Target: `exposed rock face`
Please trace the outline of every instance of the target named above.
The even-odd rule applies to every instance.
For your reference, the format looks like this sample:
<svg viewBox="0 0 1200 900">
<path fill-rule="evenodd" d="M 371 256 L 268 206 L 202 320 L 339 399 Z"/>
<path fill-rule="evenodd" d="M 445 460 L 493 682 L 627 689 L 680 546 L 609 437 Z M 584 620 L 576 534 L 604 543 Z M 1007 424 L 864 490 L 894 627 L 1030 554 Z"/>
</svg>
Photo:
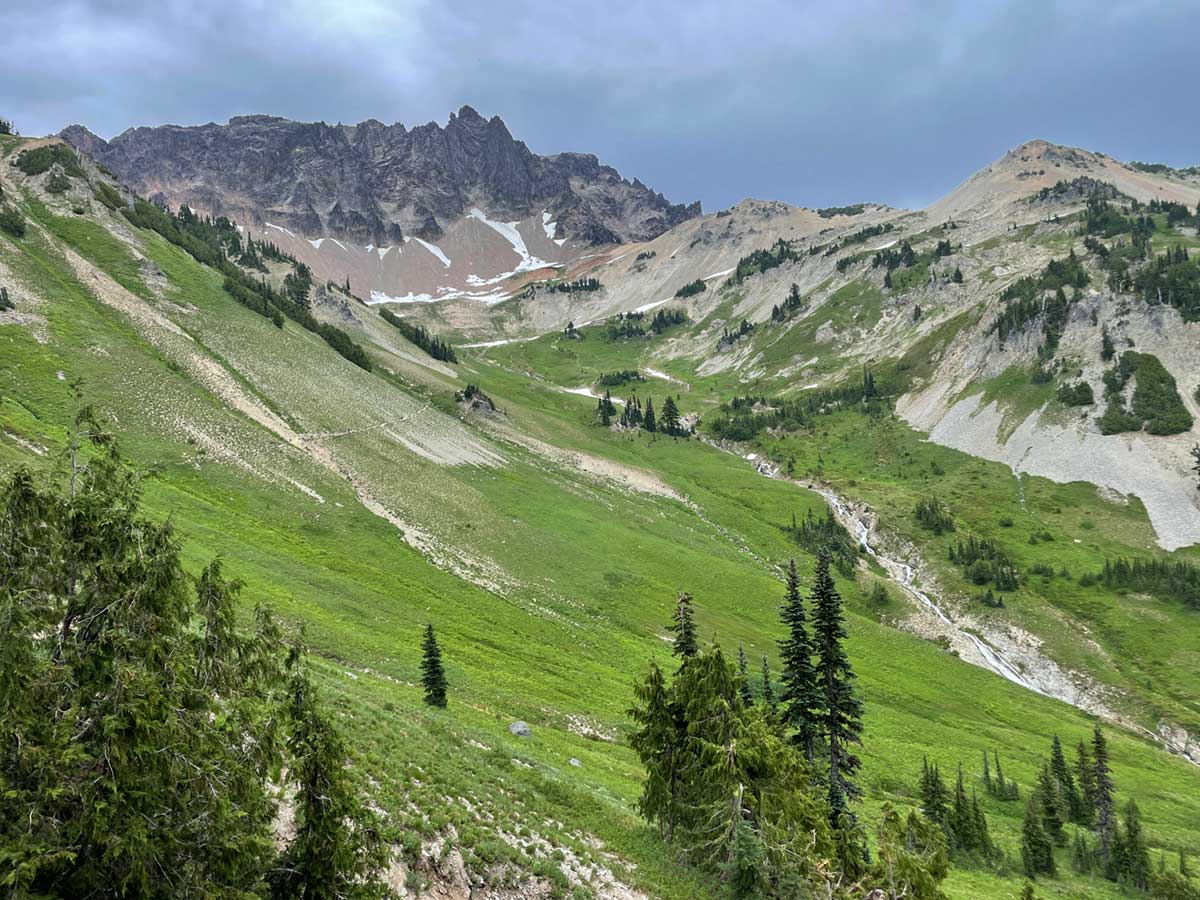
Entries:
<svg viewBox="0 0 1200 900">
<path fill-rule="evenodd" d="M 300 122 L 262 115 L 235 117 L 224 125 L 140 127 L 128 130 L 108 143 L 78 124 L 66 128 L 60 136 L 96 159 L 142 195 L 255 224 L 271 222 L 310 237 L 342 237 L 360 244 L 392 245 L 406 235 L 437 241 L 446 226 L 476 208 L 507 222 L 548 211 L 558 227 L 555 237 L 596 244 L 652 239 L 682 221 L 700 215 L 700 204 L 674 205 L 636 180 L 629 182 L 591 155 L 572 152 L 540 157 L 514 139 L 499 116 L 486 120 L 466 105 L 443 127 L 433 122 L 411 129 L 370 120 L 351 126 Z"/>
</svg>

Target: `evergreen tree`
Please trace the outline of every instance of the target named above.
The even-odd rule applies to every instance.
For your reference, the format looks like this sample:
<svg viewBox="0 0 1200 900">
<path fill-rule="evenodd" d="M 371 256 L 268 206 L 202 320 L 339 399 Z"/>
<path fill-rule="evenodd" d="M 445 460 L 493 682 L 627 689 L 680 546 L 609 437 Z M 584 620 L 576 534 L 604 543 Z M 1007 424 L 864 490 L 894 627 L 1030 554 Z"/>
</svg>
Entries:
<svg viewBox="0 0 1200 900">
<path fill-rule="evenodd" d="M 376 878 L 390 858 L 390 847 L 380 839 L 378 818 L 361 802 L 353 778 L 353 770 L 347 766 L 348 753 L 344 740 L 317 704 L 315 688 L 302 671 L 293 676 L 290 716 L 293 730 L 287 745 L 293 761 L 288 775 L 296 784 L 296 834 L 270 877 L 272 900 L 343 900 L 347 898 L 385 898 L 391 894 Z"/>
<path fill-rule="evenodd" d="M 1092 864 L 1092 854 L 1082 830 L 1076 828 L 1072 850 L 1072 867 L 1081 874 L 1087 874 L 1091 872 Z"/>
<path fill-rule="evenodd" d="M 422 644 L 423 656 L 421 667 L 425 702 L 432 706 L 445 708 L 447 704 L 447 683 L 442 662 L 441 655 L 432 624 L 426 624 L 424 632 L 424 636 Z"/>
<path fill-rule="evenodd" d="M 1148 848 L 1140 822 L 1140 816 L 1136 802 L 1131 799 L 1126 806 L 1121 839 L 1122 852 L 1120 861 L 1119 880 L 1141 890 L 1148 889 L 1150 882 L 1150 864 Z"/>
<path fill-rule="evenodd" d="M 960 267 L 956 266 L 952 278 L 953 282 L 957 284 L 962 284 L 964 280 Z"/>
<path fill-rule="evenodd" d="M 693 600 L 691 593 L 679 592 L 677 599 L 677 603 L 669 629 L 675 636 L 672 653 L 684 662 L 696 655 L 698 648 L 694 619 Z"/>
<path fill-rule="evenodd" d="M 949 823 L 952 836 L 952 845 L 956 850 L 971 851 L 979 849 L 979 839 L 976 833 L 976 819 L 965 789 L 961 764 L 958 771 L 952 806 L 949 812 Z"/>
<path fill-rule="evenodd" d="M 674 400 L 669 394 L 665 400 L 663 405 L 660 426 L 661 431 L 669 435 L 677 435 L 681 433 L 679 412 Z"/>
<path fill-rule="evenodd" d="M 1041 874 L 1054 875 L 1055 865 L 1052 842 L 1042 827 L 1040 806 L 1033 795 L 1027 801 L 1025 816 L 1022 830 L 1021 853 L 1025 875 L 1032 879 Z"/>
<path fill-rule="evenodd" d="M 1093 822 L 1095 814 L 1095 797 L 1096 793 L 1095 766 L 1085 742 L 1081 739 L 1077 746 L 1076 773 L 1080 798 L 1080 816 L 1078 820 L 1078 824 L 1090 826 Z"/>
<path fill-rule="evenodd" d="M 810 763 L 814 760 L 819 725 L 817 718 L 820 707 L 820 691 L 813 659 L 813 649 L 808 630 L 807 615 L 799 585 L 799 577 L 793 558 L 787 568 L 785 597 L 780 613 L 786 632 L 786 637 L 778 643 L 783 667 L 782 678 L 783 689 L 781 696 L 783 725 L 792 730 L 792 739 L 802 750 Z"/>
<path fill-rule="evenodd" d="M 749 707 L 753 705 L 753 696 L 749 682 L 748 663 L 743 645 L 739 643 L 738 649 L 737 662 L 739 682 L 739 693 L 745 706 Z"/>
<path fill-rule="evenodd" d="M 652 398 L 648 398 L 642 420 L 642 428 L 649 433 L 655 433 L 657 430 L 657 424 L 654 411 Z"/>
<path fill-rule="evenodd" d="M 986 792 L 990 795 L 994 793 L 994 788 L 989 765 L 989 758 L 986 750 L 984 750 L 982 755 L 983 757 L 983 780 Z"/>
<path fill-rule="evenodd" d="M 919 790 L 922 811 L 926 818 L 940 827 L 946 833 L 948 845 L 950 842 L 949 794 L 936 764 L 930 765 L 927 757 L 923 759 L 922 775 Z"/>
<path fill-rule="evenodd" d="M 1098 723 L 1094 727 L 1092 746 L 1094 781 L 1094 826 L 1099 839 L 1097 853 L 1102 868 L 1107 872 L 1112 860 L 1113 843 L 1117 832 L 1114 805 L 1114 788 L 1108 758 L 1107 744 L 1100 727 Z"/>
<path fill-rule="evenodd" d="M 1066 845 L 1066 835 L 1064 829 L 1062 815 L 1062 803 L 1059 793 L 1059 786 L 1053 775 L 1049 763 L 1043 765 L 1038 779 L 1037 800 L 1042 812 L 1042 826 L 1047 835 L 1055 845 L 1061 847 Z"/>
<path fill-rule="evenodd" d="M 646 777 L 638 804 L 639 812 L 647 819 L 657 824 L 661 833 L 671 841 L 678 818 L 681 791 L 682 747 L 685 729 L 680 710 L 670 701 L 665 678 L 657 665 L 652 662 L 646 679 L 635 687 L 637 703 L 629 712 L 638 728 L 630 737 L 630 744 L 642 760 L 646 770 Z"/>
<path fill-rule="evenodd" d="M 853 745 L 861 745 L 862 705 L 854 690 L 854 674 L 843 646 L 847 634 L 844 624 L 841 599 L 830 573 L 830 555 L 826 548 L 819 552 L 812 593 L 814 605 L 813 620 L 818 682 L 821 693 L 821 705 L 817 721 L 828 751 L 829 771 L 828 776 L 829 802 L 835 817 L 846 810 L 846 802 L 858 796 L 859 790 L 852 779 L 862 763 L 851 749 Z"/>
<path fill-rule="evenodd" d="M 770 714 L 774 714 L 776 710 L 776 704 L 772 682 L 772 678 L 767 655 L 763 653 L 762 658 L 762 671 L 763 687 L 762 696 L 763 704 Z"/>
<path fill-rule="evenodd" d="M 286 645 L 270 613 L 257 609 L 251 630 L 237 627 L 238 582 L 226 580 L 216 560 L 191 579 L 180 562 L 183 550 L 170 525 L 148 520 L 141 511 L 141 481 L 125 466 L 112 437 L 87 406 L 78 413 L 69 441 L 63 492 L 53 475 L 44 481 L 20 468 L 0 483 L 0 866 L 6 897 L 201 897 L 232 900 L 261 895 L 276 863 L 272 774 L 285 765 L 294 778 L 304 775 L 306 754 L 293 726 L 288 742 L 289 685 Z M 348 807 L 347 827 L 366 830 L 371 819 Z M 336 881 L 369 874 L 340 868 L 339 856 L 328 874 Z"/>
<path fill-rule="evenodd" d="M 1027 879 L 1023 884 L 1021 900 L 1037 900 L 1033 882 Z"/>
<path fill-rule="evenodd" d="M 1050 760 L 1050 769 L 1057 787 L 1058 794 L 1061 799 L 1060 817 L 1078 823 L 1082 821 L 1085 813 L 1083 799 L 1066 761 L 1060 740 L 1057 734 L 1053 736 Z"/>
<path fill-rule="evenodd" d="M 877 889 L 861 895 L 871 897 L 904 898 L 914 900 L 943 900 L 939 887 L 949 868 L 945 838 L 940 829 L 914 812 L 903 818 L 886 802 L 883 807 L 877 833 L 877 855 L 864 884 Z"/>
</svg>

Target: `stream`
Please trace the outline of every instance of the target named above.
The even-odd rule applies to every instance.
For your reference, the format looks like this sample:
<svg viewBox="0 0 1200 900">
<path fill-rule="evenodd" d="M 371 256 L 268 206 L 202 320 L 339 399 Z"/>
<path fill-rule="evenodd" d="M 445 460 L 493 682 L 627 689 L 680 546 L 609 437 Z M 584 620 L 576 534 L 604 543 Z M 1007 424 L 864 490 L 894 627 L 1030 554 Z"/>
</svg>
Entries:
<svg viewBox="0 0 1200 900">
<path fill-rule="evenodd" d="M 836 519 L 856 537 L 864 551 L 880 565 L 896 585 L 928 610 L 957 637 L 969 642 L 978 657 L 964 659 L 1035 693 L 1058 700 L 1141 734 L 1192 763 L 1200 766 L 1200 750 L 1194 737 L 1178 727 L 1162 722 L 1157 733 L 1115 712 L 1099 697 L 1079 690 L 1067 673 L 1039 654 L 1038 677 L 1031 677 L 1004 652 L 978 636 L 965 625 L 955 620 L 928 594 L 917 586 L 915 569 L 908 563 L 885 555 L 871 543 L 871 526 L 843 497 L 827 487 L 790 478 L 771 462 L 754 454 L 746 454 L 706 438 L 701 439 L 710 446 L 750 462 L 759 474 L 809 490 L 821 496 L 830 506 Z"/>
</svg>

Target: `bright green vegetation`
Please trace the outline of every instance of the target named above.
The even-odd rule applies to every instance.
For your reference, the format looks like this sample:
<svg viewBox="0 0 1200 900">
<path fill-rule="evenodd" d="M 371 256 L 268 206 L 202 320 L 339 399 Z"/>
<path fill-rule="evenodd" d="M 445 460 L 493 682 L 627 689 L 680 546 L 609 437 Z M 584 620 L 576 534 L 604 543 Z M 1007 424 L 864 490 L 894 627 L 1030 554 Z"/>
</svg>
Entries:
<svg viewBox="0 0 1200 900">
<path fill-rule="evenodd" d="M 1105 373 L 1104 379 L 1108 404 L 1099 424 L 1102 432 L 1108 434 L 1145 429 L 1149 434 L 1176 434 L 1190 429 L 1193 419 L 1179 395 L 1175 379 L 1154 355 L 1127 351 L 1121 355 L 1117 365 Z M 1126 411 L 1122 393 L 1131 377 L 1136 380 L 1130 407 Z"/>
<path fill-rule="evenodd" d="M 60 166 L 64 174 L 71 177 L 82 177 L 84 173 L 74 150 L 64 143 L 54 143 L 23 151 L 16 156 L 15 165 L 25 174 L 31 176 L 43 174 L 56 165 Z"/>
<path fill-rule="evenodd" d="M 154 230 L 132 229 L 140 250 L 164 275 L 154 290 L 133 251 L 95 220 L 52 217 L 25 201 L 23 208 L 54 236 L 0 237 L 2 261 L 41 299 L 45 343 L 24 326 L 0 325 L 0 469 L 60 467 L 77 403 L 71 382 L 112 416 L 129 458 L 155 474 L 144 483 L 143 506 L 155 521 L 170 517 L 182 543 L 182 566 L 195 576 L 218 554 L 227 577 L 245 580 L 238 620 L 248 625 L 255 604 L 270 604 L 287 627 L 306 626 L 312 675 L 391 829 L 387 836 L 409 854 L 454 827 L 464 864 L 474 876 L 515 880 L 535 874 L 568 895 L 570 859 L 609 865 L 623 881 L 666 899 L 721 895 L 712 868 L 680 866 L 677 851 L 636 810 L 646 776 L 631 741 L 633 689 L 653 662 L 672 669 L 666 624 L 680 590 L 696 596 L 696 634 L 731 659 L 738 645 L 779 673 L 783 574 L 793 556 L 806 595 L 813 584 L 814 560 L 791 529 L 828 520 L 825 501 L 798 485 L 762 477 L 744 460 L 699 441 L 597 427 L 594 400 L 561 391 L 624 370 L 665 369 L 685 384 L 648 377 L 638 393 L 707 416 L 735 395 L 757 392 L 731 374 L 697 376 L 686 359 L 657 364 L 651 355 L 671 337 L 653 330 L 605 341 L 606 325 L 460 354 L 457 379 L 416 366 L 369 339 L 392 326 L 365 313 L 350 335 L 372 359 L 371 371 L 353 364 L 289 316 L 280 327 L 224 290 L 224 276 Z M 1153 535 L 1140 505 L 1105 502 L 1091 486 L 1013 477 L 1006 468 L 928 444 L 894 418 L 878 397 L 869 412 L 855 404 L 799 419 L 794 428 L 758 429 L 747 449 L 870 504 L 884 529 L 919 550 L 948 598 L 980 592 L 949 559 L 951 542 L 970 535 L 996 543 L 1019 572 L 1003 608 L 978 608 L 978 617 L 1041 635 L 1055 659 L 1120 690 L 1119 711 L 1152 729 L 1160 715 L 1194 730 L 1199 721 L 1194 612 L 1176 600 L 1078 580 L 1110 560 L 1148 555 Z M 879 600 L 880 571 L 861 567 L 832 577 L 845 606 L 846 649 L 863 705 L 861 801 L 852 803 L 876 859 L 892 852 L 920 798 L 915 783 L 924 757 L 976 790 L 996 857 L 954 856 L 941 889 L 953 899 L 1012 897 L 1020 892 L 1024 807 L 986 792 L 982 753 L 997 751 L 1024 798 L 1037 782 L 1055 733 L 1069 749 L 1093 734 L 1093 718 L 959 660 L 936 642 L 894 628 L 913 608 L 894 585 Z M 1106 729 L 1118 796 L 1137 800 L 1151 857 L 1200 847 L 1200 779 L 1195 768 L 1130 731 Z M 155 327 L 97 298 L 64 255 L 59 240 L 183 334 Z M 1039 876 L 1039 896 L 1115 898 L 1122 894 L 1099 873 L 1076 873 L 1067 848 L 1055 848 L 1057 876 Z M 907 358 L 874 366 L 882 387 L 928 372 L 931 356 L 970 316 L 932 332 Z M 635 491 L 539 452 L 537 442 L 649 476 L 657 491 Z M 869 328 L 883 308 L 879 292 L 863 281 L 828 305 L 825 316 Z M 433 623 L 446 686 L 447 707 L 426 704 L 422 670 L 424 624 Z M 495 456 L 438 462 L 387 436 L 388 429 L 410 440 L 443 433 L 456 449 L 478 446 Z M 428 557 L 405 543 L 397 526 L 363 508 L 360 490 L 409 527 L 437 538 Z M 459 411 L 452 390 L 479 383 L 503 412 L 492 419 Z M 914 520 L 916 503 L 935 494 L 957 529 L 939 535 Z M 820 345 L 808 318 L 789 329 L 778 362 Z M 250 400 L 281 420 L 271 429 L 246 413 Z M 766 327 L 743 339 L 765 348 L 783 330 Z M 533 726 L 528 739 L 507 731 L 517 718 Z M 749 679 L 756 699 L 764 687 L 756 667 Z M 1085 641 L 1064 620 L 1087 626 Z"/>
<path fill-rule="evenodd" d="M 377 817 L 363 803 L 342 737 L 319 702 L 303 661 L 303 647 L 287 640 L 268 611 L 255 610 L 253 629 L 237 629 L 238 583 L 224 578 L 219 560 L 210 561 L 193 581 L 183 570 L 180 545 L 170 524 L 148 520 L 140 514 L 140 482 L 123 464 L 112 436 L 86 406 L 75 419 L 69 447 L 69 485 L 41 484 L 26 469 L 16 471 L 0 488 L 0 621 L 4 621 L 0 661 L 0 733 L 3 749 L 0 753 L 0 861 L 11 896 L 203 896 L 220 898 L 321 896 L 325 893 L 362 900 L 385 895 L 376 878 L 390 855 Z M 273 783 L 294 787 L 295 830 L 281 849 L 275 847 Z"/>
</svg>

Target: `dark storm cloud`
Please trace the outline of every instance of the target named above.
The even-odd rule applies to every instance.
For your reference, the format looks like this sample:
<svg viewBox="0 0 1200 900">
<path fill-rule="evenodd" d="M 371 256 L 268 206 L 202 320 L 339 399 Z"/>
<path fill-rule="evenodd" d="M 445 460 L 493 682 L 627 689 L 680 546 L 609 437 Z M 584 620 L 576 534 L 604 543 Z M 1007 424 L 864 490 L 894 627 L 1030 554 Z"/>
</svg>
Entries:
<svg viewBox="0 0 1200 900">
<path fill-rule="evenodd" d="M 25 133 L 47 133 L 79 121 L 107 138 L 135 124 L 220 122 L 240 113 L 263 112 L 307 120 L 424 123 L 468 102 L 485 115 L 499 114 L 534 151 L 587 150 L 680 201 L 700 198 L 710 210 L 750 195 L 812 205 L 877 200 L 905 206 L 924 205 L 1015 144 L 1035 137 L 1102 150 L 1123 159 L 1152 159 L 1180 165 L 1200 163 L 1200 119 L 1194 113 L 1199 24 L 1195 2 L 997 2 L 717 3 L 664 0 L 653 3 L 424 2 L 297 0 L 233 4 L 132 1 L 54 3 L 7 0 L 0 12 L 0 113 L 15 120 Z"/>
</svg>

